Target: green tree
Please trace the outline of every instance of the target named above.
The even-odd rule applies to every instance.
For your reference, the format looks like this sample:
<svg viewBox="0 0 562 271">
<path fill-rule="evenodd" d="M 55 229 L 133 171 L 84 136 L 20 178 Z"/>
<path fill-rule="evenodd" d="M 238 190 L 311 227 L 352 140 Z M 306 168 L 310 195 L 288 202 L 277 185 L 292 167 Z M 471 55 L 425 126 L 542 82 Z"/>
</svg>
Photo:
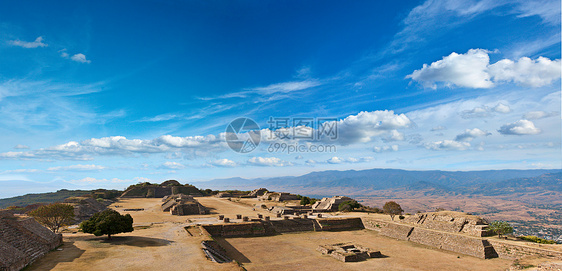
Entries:
<svg viewBox="0 0 562 271">
<path fill-rule="evenodd" d="M 45 226 L 54 232 L 57 233 L 62 226 L 70 225 L 72 223 L 74 216 L 74 208 L 72 205 L 60 203 L 55 203 L 47 205 L 41 206 L 38 208 L 27 213 L 41 224 Z"/>
<path fill-rule="evenodd" d="M 112 209 L 108 209 L 101 212 L 96 213 L 89 219 L 85 221 L 80 224 L 80 229 L 85 233 L 91 233 L 95 235 L 95 236 L 108 235 L 108 239 L 111 239 L 111 235 L 133 231 L 133 219 L 130 214 L 122 215 L 118 212 Z"/>
<path fill-rule="evenodd" d="M 394 220 L 394 217 L 397 215 L 401 215 L 404 211 L 399 204 L 393 201 L 389 201 L 384 204 L 383 209 L 384 213 L 388 214 L 390 215 L 392 220 Z"/>
<path fill-rule="evenodd" d="M 493 231 L 495 233 L 499 235 L 497 236 L 501 238 L 502 233 L 503 235 L 508 234 L 513 232 L 513 228 L 508 222 L 502 221 L 493 221 L 489 226 L 489 230 Z"/>
<path fill-rule="evenodd" d="M 300 204 L 301 205 L 307 205 L 311 203 L 311 201 L 309 197 L 303 196 L 305 197 L 301 197 Z"/>
<path fill-rule="evenodd" d="M 345 212 L 348 211 L 352 211 L 357 208 L 360 208 L 361 206 L 357 201 L 353 200 L 351 201 L 347 201 L 343 202 L 338 205 L 338 210 L 341 211 Z"/>
</svg>

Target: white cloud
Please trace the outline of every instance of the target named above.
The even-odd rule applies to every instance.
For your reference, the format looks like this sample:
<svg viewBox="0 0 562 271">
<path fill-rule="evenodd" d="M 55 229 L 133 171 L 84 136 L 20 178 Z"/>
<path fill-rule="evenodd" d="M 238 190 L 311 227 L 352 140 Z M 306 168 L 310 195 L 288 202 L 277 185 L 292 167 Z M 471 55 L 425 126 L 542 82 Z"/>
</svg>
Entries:
<svg viewBox="0 0 562 271">
<path fill-rule="evenodd" d="M 500 103 L 494 107 L 493 110 L 494 111 L 500 113 L 507 113 L 511 112 L 511 108 L 507 105 L 502 104 L 504 103 Z"/>
<path fill-rule="evenodd" d="M 528 120 L 523 119 L 512 123 L 506 124 L 501 127 L 498 131 L 502 134 L 507 135 L 532 135 L 537 134 L 541 132 L 541 130 L 535 127 L 534 123 Z"/>
<path fill-rule="evenodd" d="M 261 94 L 265 94 L 284 93 L 302 90 L 314 87 L 321 85 L 319 81 L 311 79 L 307 80 L 278 83 L 269 85 L 265 87 L 260 87 L 248 89 L 251 90 L 256 91 Z"/>
<path fill-rule="evenodd" d="M 90 164 L 91 165 L 84 165 L 78 164 L 80 165 L 63 166 L 51 167 L 46 170 L 53 171 L 98 171 L 107 168 L 103 166 Z"/>
<path fill-rule="evenodd" d="M 185 165 L 181 164 L 182 163 L 168 161 L 164 163 L 158 168 L 164 169 L 177 170 L 179 170 L 185 168 Z"/>
<path fill-rule="evenodd" d="M 374 160 L 374 158 L 372 157 L 364 157 L 358 158 L 350 157 L 346 158 L 338 157 L 334 156 L 326 161 L 327 163 L 332 164 L 352 163 L 357 163 L 368 162 Z"/>
<path fill-rule="evenodd" d="M 491 116 L 490 111 L 491 111 L 489 107 L 487 106 L 479 106 L 469 110 L 464 110 L 460 113 L 461 117 L 466 118 L 482 118 Z"/>
<path fill-rule="evenodd" d="M 277 167 L 290 166 L 293 164 L 292 163 L 284 161 L 279 158 L 273 157 L 253 157 L 248 160 L 249 165 L 266 166 L 275 166 Z"/>
<path fill-rule="evenodd" d="M 386 111 L 375 111 L 369 112 L 363 111 L 356 115 L 351 115 L 342 120 L 338 121 L 337 125 L 338 135 L 338 143 L 345 145 L 356 143 L 363 143 L 371 141 L 377 136 L 387 136 L 391 139 L 396 140 L 403 139 L 403 134 L 399 133 L 396 129 L 406 128 L 411 126 L 412 124 L 411 120 L 404 114 L 394 114 L 394 111 L 384 110 Z"/>
<path fill-rule="evenodd" d="M 22 173 L 35 173 L 41 171 L 37 169 L 15 169 L 13 170 L 6 170 L 1 172 L 1 174 L 5 174 Z"/>
<path fill-rule="evenodd" d="M 465 54 L 458 54 L 454 52 L 440 60 L 428 65 L 424 63 L 422 69 L 416 70 L 405 78 L 410 78 L 421 83 L 426 87 L 437 88 L 436 82 L 443 82 L 450 87 L 454 85 L 461 87 L 480 88 L 491 88 L 494 84 L 490 81 L 491 76 L 486 71 L 489 61 L 488 51 L 481 49 L 471 49 Z"/>
<path fill-rule="evenodd" d="M 465 150 L 471 146 L 470 143 L 466 142 L 461 142 L 450 140 L 441 140 L 443 141 L 438 141 L 430 143 L 425 144 L 426 149 L 437 150 Z"/>
<path fill-rule="evenodd" d="M 382 140 L 385 142 L 400 141 L 404 141 L 405 139 L 404 134 L 395 130 L 390 131 L 390 134 L 382 138 Z"/>
<path fill-rule="evenodd" d="M 162 153 L 171 153 L 182 150 L 206 151 L 210 150 L 225 149 L 224 141 L 213 135 L 203 136 L 179 137 L 169 135 L 165 135 L 151 140 L 133 139 L 128 139 L 122 136 L 115 136 L 109 137 L 88 139 L 81 142 L 71 141 L 63 144 L 37 150 L 24 152 L 10 152 L 0 153 L 0 158 L 9 159 L 58 159 L 81 160 L 91 160 L 94 155 L 120 155 L 125 156 L 133 154 Z"/>
<path fill-rule="evenodd" d="M 25 48 L 30 48 L 45 47 L 49 46 L 47 44 L 43 43 L 43 38 L 40 36 L 33 41 L 34 42 L 29 42 L 18 40 L 12 40 L 8 43 L 14 46 L 17 46 Z"/>
<path fill-rule="evenodd" d="M 399 147 L 398 145 L 392 145 L 390 146 L 382 146 L 384 147 L 375 146 L 373 149 L 373 151 L 378 153 L 388 151 L 398 151 Z"/>
<path fill-rule="evenodd" d="M 555 80 L 560 78 L 561 71 L 560 60 L 553 60 L 543 57 L 533 60 L 524 56 L 517 61 L 504 59 L 490 65 L 489 51 L 482 49 L 470 49 L 466 54 L 459 54 L 454 52 L 440 60 L 432 63 L 430 65 L 424 64 L 421 70 L 415 70 L 412 74 L 405 76 L 420 83 L 425 87 L 437 88 L 438 84 L 442 84 L 449 87 L 486 88 L 494 87 L 496 84 L 504 82 L 512 82 L 531 87 L 538 87 L 550 84 Z"/>
<path fill-rule="evenodd" d="M 227 159 L 217 159 L 219 160 L 212 161 L 211 164 L 215 166 L 222 167 L 232 167 L 237 166 L 237 163 L 231 160 Z"/>
<path fill-rule="evenodd" d="M 535 87 L 539 87 L 551 84 L 555 80 L 559 79 L 561 75 L 561 64 L 560 59 L 556 60 L 551 60 L 547 58 L 543 57 L 533 60 L 527 57 L 522 57 L 517 61 L 506 59 L 501 60 L 493 64 L 488 67 L 488 72 L 493 78 L 494 82 L 514 82 L 524 86 Z"/>
<path fill-rule="evenodd" d="M 548 112 L 550 113 L 543 111 L 530 111 L 523 115 L 523 119 L 540 119 L 555 116 L 559 114 L 558 112 Z"/>
<path fill-rule="evenodd" d="M 85 63 L 91 63 L 91 61 L 87 59 L 85 55 L 81 53 L 80 53 L 73 55 L 70 59 L 76 62 Z"/>
<path fill-rule="evenodd" d="M 17 149 L 29 149 L 29 146 L 20 144 L 17 145 L 12 148 Z"/>
<path fill-rule="evenodd" d="M 458 135 L 455 137 L 455 141 L 472 141 L 474 138 L 479 137 L 488 136 L 492 134 L 477 128 L 475 128 L 473 129 L 467 129 L 462 133 Z"/>
<path fill-rule="evenodd" d="M 478 106 L 470 110 L 464 110 L 460 113 L 461 117 L 466 118 L 464 119 L 475 118 L 483 118 L 492 116 L 494 111 L 495 112 L 505 114 L 509 113 L 512 111 L 510 107 L 509 106 L 502 103 L 498 103 L 497 105 L 492 108 L 486 105 Z"/>
<path fill-rule="evenodd" d="M 560 5 L 560 1 L 554 0 L 545 0 L 533 1 L 523 0 L 518 2 L 519 5 L 516 5 L 515 9 L 518 14 L 518 17 L 522 17 L 539 16 L 544 22 L 555 25 L 560 25 L 561 13 Z"/>
</svg>

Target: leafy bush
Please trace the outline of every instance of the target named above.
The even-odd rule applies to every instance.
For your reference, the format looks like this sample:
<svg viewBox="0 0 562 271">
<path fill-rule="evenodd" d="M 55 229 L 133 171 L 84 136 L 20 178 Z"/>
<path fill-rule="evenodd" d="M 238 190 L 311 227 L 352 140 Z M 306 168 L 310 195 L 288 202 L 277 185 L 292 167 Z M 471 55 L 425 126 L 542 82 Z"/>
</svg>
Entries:
<svg viewBox="0 0 562 271">
<path fill-rule="evenodd" d="M 353 211 L 354 209 L 362 207 L 357 201 L 353 200 L 349 201 L 346 201 L 339 204 L 338 209 L 340 211 L 345 211 L 343 212 L 349 211 Z"/>
<path fill-rule="evenodd" d="M 519 236 L 519 238 L 528 241 L 543 244 L 556 244 L 556 241 L 552 240 L 548 240 L 541 238 L 540 238 L 536 236 Z"/>
<path fill-rule="evenodd" d="M 493 221 L 489 226 L 489 230 L 493 231 L 494 233 L 498 234 L 498 237 L 501 237 L 502 234 L 506 234 L 514 232 L 513 231 L 513 227 L 508 223 L 504 221 Z"/>
</svg>

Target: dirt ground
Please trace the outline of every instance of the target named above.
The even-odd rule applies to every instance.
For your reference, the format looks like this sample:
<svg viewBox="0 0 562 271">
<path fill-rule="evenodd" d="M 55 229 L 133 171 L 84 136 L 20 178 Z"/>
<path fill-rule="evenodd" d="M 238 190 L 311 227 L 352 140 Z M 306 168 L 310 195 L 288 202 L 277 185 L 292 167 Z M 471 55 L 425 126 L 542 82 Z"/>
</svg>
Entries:
<svg viewBox="0 0 562 271">
<path fill-rule="evenodd" d="M 236 263 L 220 264 L 209 261 L 205 256 L 200 246 L 203 236 L 191 236 L 185 231 L 184 226 L 197 224 L 218 223 L 217 214 L 223 214 L 232 219 L 238 214 L 257 218 L 257 214 L 270 215 L 266 210 L 254 206 L 263 204 L 254 199 L 244 199 L 240 201 L 206 197 L 197 199 L 212 212 L 208 215 L 176 216 L 160 211 L 161 199 L 122 199 L 110 207 L 124 213 L 133 215 L 135 232 L 115 235 L 109 242 L 105 237 L 96 237 L 90 234 L 76 233 L 64 233 L 64 246 L 57 250 L 49 253 L 25 270 L 199 270 L 243 270 Z M 358 231 L 293 233 L 274 236 L 251 238 L 216 238 L 218 242 L 226 248 L 229 255 L 248 270 L 448 270 L 507 270 L 512 262 L 508 260 L 498 259 L 489 259 L 485 260 L 430 248 L 412 243 L 379 236 L 376 232 L 367 230 Z M 324 256 L 316 250 L 318 245 L 336 243 L 353 242 L 380 251 L 386 257 L 370 259 L 356 263 L 343 263 L 329 256 Z M 123 208 L 144 208 L 144 211 L 123 212 Z M 388 216 L 381 216 L 385 220 Z M 273 203 L 264 203 L 269 206 Z"/>
</svg>

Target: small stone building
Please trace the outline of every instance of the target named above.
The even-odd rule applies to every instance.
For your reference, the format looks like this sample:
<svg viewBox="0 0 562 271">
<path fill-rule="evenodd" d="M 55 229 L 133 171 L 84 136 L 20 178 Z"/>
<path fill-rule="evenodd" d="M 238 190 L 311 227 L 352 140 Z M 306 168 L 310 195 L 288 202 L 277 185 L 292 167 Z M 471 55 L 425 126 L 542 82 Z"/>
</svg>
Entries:
<svg viewBox="0 0 562 271">
<path fill-rule="evenodd" d="M 209 214 L 209 210 L 202 205 L 190 195 L 179 194 L 173 196 L 167 197 L 164 201 L 161 206 L 162 211 L 169 212 L 173 215 L 182 215 L 205 214 Z"/>
<path fill-rule="evenodd" d="M 333 196 L 335 197 L 327 198 L 323 198 L 322 200 L 315 202 L 312 206 L 313 211 L 316 212 L 333 212 L 338 211 L 339 205 L 344 202 L 348 201 L 352 201 L 353 199 L 343 196 Z"/>
<path fill-rule="evenodd" d="M 297 200 L 299 199 L 297 195 L 292 194 L 284 192 L 265 192 L 259 199 L 265 200 L 278 201 L 276 202 L 292 200 Z"/>
</svg>

